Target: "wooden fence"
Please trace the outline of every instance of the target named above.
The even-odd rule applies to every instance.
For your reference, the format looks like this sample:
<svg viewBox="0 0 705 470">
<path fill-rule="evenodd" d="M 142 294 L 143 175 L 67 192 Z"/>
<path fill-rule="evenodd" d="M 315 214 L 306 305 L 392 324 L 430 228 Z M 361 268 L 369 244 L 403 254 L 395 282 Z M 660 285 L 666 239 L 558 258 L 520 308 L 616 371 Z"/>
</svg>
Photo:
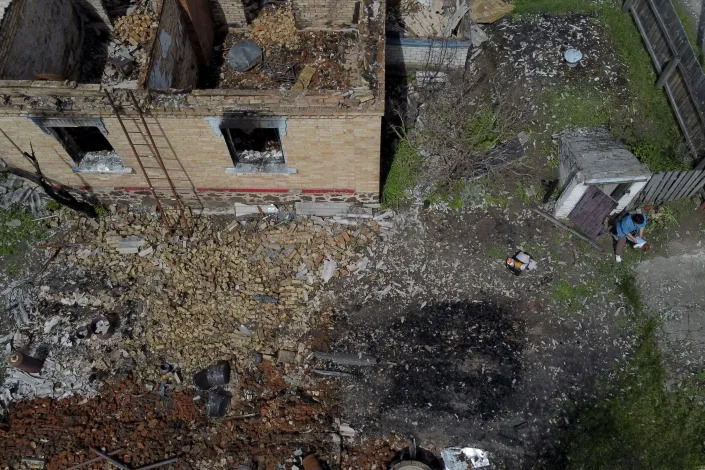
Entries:
<svg viewBox="0 0 705 470">
<path fill-rule="evenodd" d="M 657 86 L 663 87 L 682 131 L 691 150 L 699 163 L 697 168 L 705 168 L 705 75 L 689 41 L 683 26 L 670 0 L 625 0 L 622 10 L 630 12 L 640 32 L 658 75 Z"/>
<path fill-rule="evenodd" d="M 688 171 L 672 171 L 653 175 L 647 184 L 631 204 L 632 207 L 647 204 L 660 204 L 665 202 L 688 198 L 696 195 L 698 191 L 702 189 L 705 184 L 705 170 L 690 170 Z"/>
</svg>

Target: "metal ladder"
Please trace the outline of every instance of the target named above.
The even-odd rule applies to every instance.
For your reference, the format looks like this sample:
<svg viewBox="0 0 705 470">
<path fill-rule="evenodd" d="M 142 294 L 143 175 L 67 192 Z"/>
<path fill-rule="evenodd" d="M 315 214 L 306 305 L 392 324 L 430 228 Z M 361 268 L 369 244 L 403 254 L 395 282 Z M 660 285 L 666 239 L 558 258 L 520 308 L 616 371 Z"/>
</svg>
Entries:
<svg viewBox="0 0 705 470">
<path fill-rule="evenodd" d="M 156 143 L 155 136 L 150 129 L 143 112 L 131 90 L 126 91 L 139 115 L 139 120 L 130 118 L 135 129 L 133 132 L 128 130 L 119 109 L 109 91 L 106 88 L 105 93 L 133 152 L 143 175 L 155 200 L 157 208 L 169 230 L 173 233 L 176 225 L 180 225 L 183 230 L 189 235 L 192 231 L 186 213 L 186 208 L 182 202 Z M 158 186 L 160 181 L 167 183 L 172 193 L 177 208 L 177 219 L 175 225 L 170 221 L 155 187 L 155 182 Z M 163 135 L 157 134 L 156 138 L 167 138 Z M 135 138 L 140 139 L 137 143 Z"/>
</svg>

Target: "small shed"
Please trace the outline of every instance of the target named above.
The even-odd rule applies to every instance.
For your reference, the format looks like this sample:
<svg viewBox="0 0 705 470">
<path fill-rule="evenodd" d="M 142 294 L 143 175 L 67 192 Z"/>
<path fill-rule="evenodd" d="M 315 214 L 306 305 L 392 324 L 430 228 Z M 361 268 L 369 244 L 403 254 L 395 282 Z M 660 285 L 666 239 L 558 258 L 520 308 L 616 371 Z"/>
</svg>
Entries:
<svg viewBox="0 0 705 470">
<path fill-rule="evenodd" d="M 562 191 L 556 205 L 554 214 L 556 218 L 570 219 L 575 223 L 589 236 L 596 237 L 599 233 L 605 218 L 626 208 L 644 187 L 652 175 L 647 166 L 641 163 L 631 151 L 605 129 L 597 128 L 559 134 L 559 184 Z"/>
</svg>

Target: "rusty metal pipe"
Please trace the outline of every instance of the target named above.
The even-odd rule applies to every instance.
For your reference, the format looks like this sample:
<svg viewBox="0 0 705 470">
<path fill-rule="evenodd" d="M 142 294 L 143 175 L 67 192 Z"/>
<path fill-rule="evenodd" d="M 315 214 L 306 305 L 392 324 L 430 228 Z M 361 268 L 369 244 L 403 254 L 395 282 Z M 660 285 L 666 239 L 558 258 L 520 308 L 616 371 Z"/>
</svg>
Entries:
<svg viewBox="0 0 705 470">
<path fill-rule="evenodd" d="M 167 465 L 178 462 L 180 458 L 172 458 L 170 459 L 154 463 L 146 466 L 140 467 L 134 470 L 147 470 Z"/>
<path fill-rule="evenodd" d="M 9 357 L 8 361 L 10 365 L 24 371 L 28 373 L 39 373 L 41 370 L 43 365 L 43 361 L 39 359 L 24 354 L 18 351 L 16 351 Z"/>
<path fill-rule="evenodd" d="M 302 463 L 304 470 L 323 470 L 322 466 L 317 458 L 314 454 L 309 454 L 303 459 Z"/>
<path fill-rule="evenodd" d="M 119 468 L 123 470 L 132 470 L 131 468 L 125 465 L 114 459 L 107 454 L 100 451 L 94 448 L 89 449 L 97 455 L 104 459 L 112 465 Z"/>
</svg>

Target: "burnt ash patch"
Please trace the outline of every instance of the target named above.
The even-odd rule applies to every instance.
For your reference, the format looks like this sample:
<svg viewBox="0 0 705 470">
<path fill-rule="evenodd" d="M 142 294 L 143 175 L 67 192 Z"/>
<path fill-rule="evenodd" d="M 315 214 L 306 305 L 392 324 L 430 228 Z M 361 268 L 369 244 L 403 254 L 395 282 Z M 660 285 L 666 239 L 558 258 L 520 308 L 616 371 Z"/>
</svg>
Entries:
<svg viewBox="0 0 705 470">
<path fill-rule="evenodd" d="M 356 400 L 365 403 L 354 412 L 358 413 L 363 409 L 375 416 L 451 414 L 461 420 L 490 419 L 503 410 L 505 399 L 511 393 L 521 377 L 522 367 L 521 360 L 524 325 L 513 316 L 508 308 L 488 302 L 463 301 L 432 304 L 396 315 L 382 324 L 349 330 L 336 348 L 354 352 L 371 353 L 380 360 L 379 367 L 362 369 L 364 385 L 359 388 Z"/>
</svg>

